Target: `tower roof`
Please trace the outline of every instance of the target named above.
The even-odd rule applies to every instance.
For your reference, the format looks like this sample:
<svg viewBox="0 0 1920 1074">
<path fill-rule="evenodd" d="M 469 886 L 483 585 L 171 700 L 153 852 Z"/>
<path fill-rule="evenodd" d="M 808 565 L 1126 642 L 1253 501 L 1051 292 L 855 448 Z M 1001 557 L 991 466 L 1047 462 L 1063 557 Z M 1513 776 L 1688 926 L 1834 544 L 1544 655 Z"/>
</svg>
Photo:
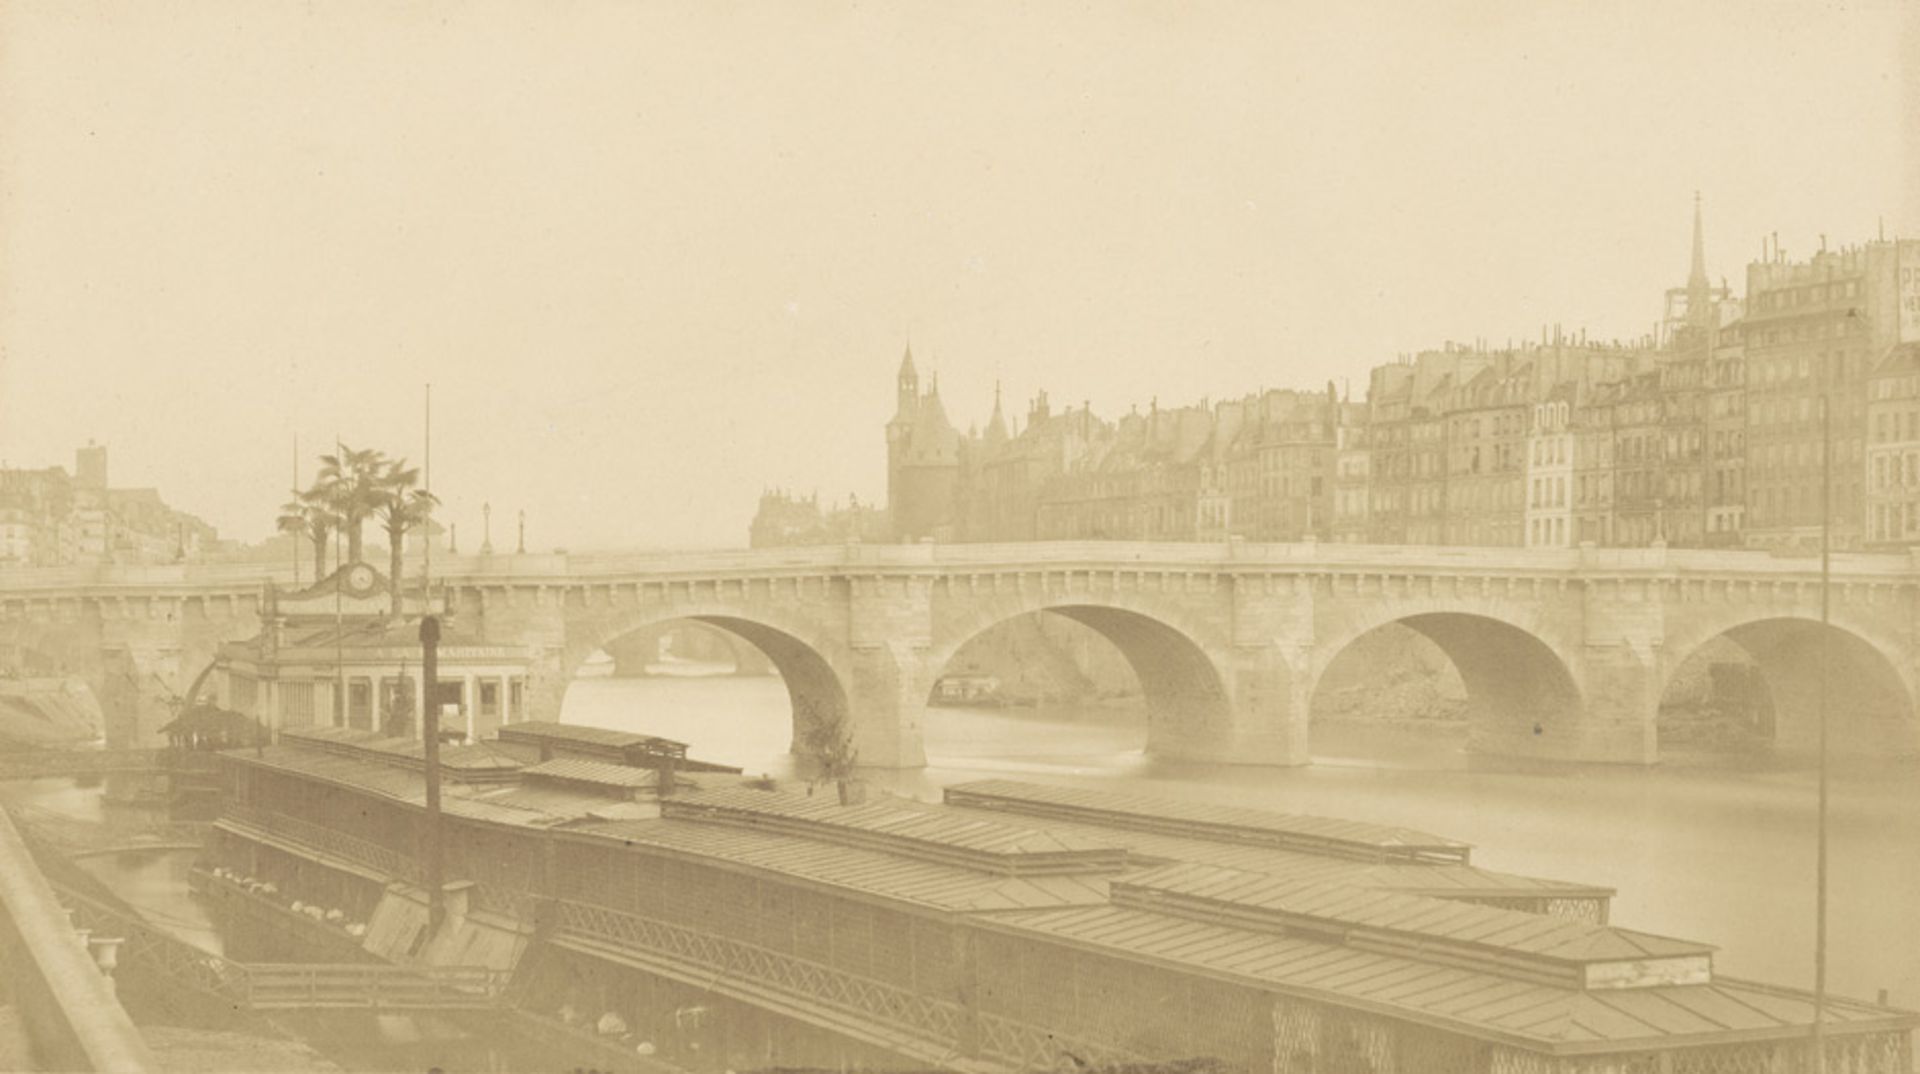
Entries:
<svg viewBox="0 0 1920 1074">
<path fill-rule="evenodd" d="M 1695 195 L 1691 263 L 1689 278 L 1689 290 L 1697 286 L 1705 290 L 1709 285 L 1704 262 L 1704 241 L 1702 204 L 1700 194 L 1697 190 Z"/>
<path fill-rule="evenodd" d="M 1007 439 L 1008 433 L 1006 423 L 1003 415 L 1000 383 L 996 380 L 993 410 L 986 429 L 986 438 L 989 443 L 999 443 Z"/>
<path fill-rule="evenodd" d="M 1703 336 L 1714 328 L 1717 317 L 1713 309 L 1714 295 L 1705 267 L 1703 214 L 1700 194 L 1696 190 L 1695 197 L 1690 270 L 1686 288 L 1686 303 L 1685 324 L 1695 332 Z"/>
<path fill-rule="evenodd" d="M 899 368 L 899 376 L 903 378 L 912 377 L 917 380 L 917 371 L 911 351 L 910 342 L 906 347 L 902 361 Z"/>
</svg>

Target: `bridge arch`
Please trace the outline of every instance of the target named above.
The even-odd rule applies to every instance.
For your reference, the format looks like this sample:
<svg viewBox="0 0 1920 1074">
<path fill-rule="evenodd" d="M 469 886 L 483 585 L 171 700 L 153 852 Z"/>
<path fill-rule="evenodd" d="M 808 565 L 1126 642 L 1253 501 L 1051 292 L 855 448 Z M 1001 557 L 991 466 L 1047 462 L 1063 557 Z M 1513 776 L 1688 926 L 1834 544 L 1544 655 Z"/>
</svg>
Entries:
<svg viewBox="0 0 1920 1074">
<path fill-rule="evenodd" d="M 1465 696 L 1467 747 L 1475 752 L 1527 755 L 1552 755 L 1579 734 L 1585 698 L 1577 670 L 1544 631 L 1527 617 L 1487 607 L 1449 608 L 1439 605 L 1400 613 L 1384 612 L 1358 619 L 1331 633 L 1316 649 L 1307 701 L 1309 717 L 1324 704 L 1322 689 L 1352 678 L 1353 669 L 1335 666 L 1363 639 L 1376 638 L 1392 626 L 1404 627 L 1435 645 L 1457 673 Z"/>
<path fill-rule="evenodd" d="M 1661 692 L 1656 734 L 1664 757 L 1687 749 L 1764 751 L 1782 757 L 1809 757 L 1817 751 L 1821 681 L 1825 672 L 1830 748 L 1836 757 L 1856 759 L 1920 755 L 1920 710 L 1916 710 L 1916 687 L 1902 650 L 1868 625 L 1844 620 L 1822 624 L 1817 617 L 1803 614 L 1774 614 L 1703 626 L 1671 639 L 1658 684 Z M 1742 672 L 1716 680 L 1711 663 L 1714 653 L 1743 655 Z"/>
<path fill-rule="evenodd" d="M 970 614 L 943 633 L 941 640 L 928 651 L 923 696 L 929 694 L 962 648 L 980 636 L 1032 615 L 1055 615 L 1082 625 L 1110 643 L 1132 670 L 1138 682 L 1146 714 L 1146 751 L 1155 754 L 1179 757 L 1229 735 L 1234 723 L 1233 670 L 1217 657 L 1220 647 L 1177 615 L 1160 608 L 1127 600 L 1062 597 L 1056 599 L 996 604 Z"/>
<path fill-rule="evenodd" d="M 566 694 L 589 658 L 626 638 L 677 623 L 696 623 L 716 629 L 753 647 L 771 664 L 784 683 L 792 713 L 792 747 L 797 749 L 807 720 L 835 721 L 859 736 L 859 730 L 849 698 L 849 677 L 835 648 L 822 637 L 823 632 L 808 625 L 781 621 L 776 617 L 744 614 L 732 610 L 709 608 L 665 609 L 591 624 L 568 642 L 555 678 L 558 690 L 546 709 L 557 720 Z M 693 742 L 694 752 L 698 755 L 702 743 Z"/>
</svg>

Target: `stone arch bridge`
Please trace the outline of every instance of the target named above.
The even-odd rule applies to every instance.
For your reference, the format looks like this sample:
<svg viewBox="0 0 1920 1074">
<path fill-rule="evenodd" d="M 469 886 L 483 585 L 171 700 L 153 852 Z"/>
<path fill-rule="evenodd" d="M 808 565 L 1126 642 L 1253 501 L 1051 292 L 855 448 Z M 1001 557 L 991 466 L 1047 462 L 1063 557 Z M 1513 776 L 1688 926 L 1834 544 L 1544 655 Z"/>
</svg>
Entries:
<svg viewBox="0 0 1920 1074">
<path fill-rule="evenodd" d="M 1664 688 L 1684 659 L 1719 638 L 1741 645 L 1758 661 L 1786 737 L 1804 736 L 1822 677 L 1845 726 L 1873 738 L 1873 751 L 1920 749 L 1920 556 L 1843 554 L 1833 559 L 1830 628 L 1821 628 L 1818 561 L 1747 552 L 1653 549 L 1518 550 L 1329 545 L 1062 543 L 997 545 L 857 545 L 753 552 L 462 556 L 436 565 L 450 613 L 491 640 L 534 647 L 529 712 L 554 719 L 575 670 L 594 652 L 674 620 L 718 626 L 760 649 L 785 677 L 798 720 L 836 714 L 849 721 L 864 764 L 922 765 L 921 730 L 928 696 L 947 662 L 968 640 L 1013 618 L 1041 612 L 1068 616 L 1107 637 L 1137 670 L 1149 712 L 1149 750 L 1170 758 L 1262 764 L 1304 764 L 1313 692 L 1335 657 L 1366 633 L 1397 622 L 1426 635 L 1456 664 L 1468 693 L 1472 748 L 1482 753 L 1559 760 L 1649 764 L 1657 759 L 1655 716 Z M 253 635 L 274 568 L 252 565 L 0 572 L 0 657 L 79 674 L 150 707 L 161 690 L 183 691 L 221 643 Z"/>
</svg>

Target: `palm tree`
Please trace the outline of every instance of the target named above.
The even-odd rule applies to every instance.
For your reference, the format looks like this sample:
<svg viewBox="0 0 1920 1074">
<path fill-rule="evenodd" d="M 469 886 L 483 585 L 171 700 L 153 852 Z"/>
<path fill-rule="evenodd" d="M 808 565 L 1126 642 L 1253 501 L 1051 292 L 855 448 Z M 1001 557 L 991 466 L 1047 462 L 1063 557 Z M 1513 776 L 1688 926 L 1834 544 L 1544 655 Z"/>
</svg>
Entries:
<svg viewBox="0 0 1920 1074">
<path fill-rule="evenodd" d="M 401 615 L 401 584 L 404 542 L 408 531 L 425 525 L 438 501 L 430 492 L 417 487 L 420 475 L 418 469 L 407 466 L 405 459 L 395 459 L 388 462 L 380 478 L 379 488 L 381 495 L 372 512 L 387 534 L 390 559 L 391 615 Z"/>
<path fill-rule="evenodd" d="M 291 500 L 281 506 L 277 524 L 279 531 L 292 534 L 310 541 L 313 547 L 316 583 L 325 573 L 327 542 L 339 520 L 327 505 L 327 496 L 317 483 L 313 488 L 304 491 L 297 489 L 293 490 Z"/>
<path fill-rule="evenodd" d="M 324 490 L 330 510 L 338 517 L 338 523 L 348 539 L 348 563 L 362 560 L 362 531 L 364 521 L 374 513 L 385 495 L 382 483 L 388 465 L 384 453 L 376 449 L 354 450 L 342 444 L 336 454 L 319 456 L 322 465 L 315 488 Z"/>
</svg>

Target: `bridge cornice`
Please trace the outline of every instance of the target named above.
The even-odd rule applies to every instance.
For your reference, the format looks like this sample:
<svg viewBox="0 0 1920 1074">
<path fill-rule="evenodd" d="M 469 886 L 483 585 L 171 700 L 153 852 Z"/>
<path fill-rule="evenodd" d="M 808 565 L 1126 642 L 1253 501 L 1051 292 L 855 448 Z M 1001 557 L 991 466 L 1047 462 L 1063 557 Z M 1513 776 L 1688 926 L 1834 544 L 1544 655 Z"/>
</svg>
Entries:
<svg viewBox="0 0 1920 1074">
<path fill-rule="evenodd" d="M 769 550 L 468 556 L 436 562 L 435 584 L 459 590 L 576 589 L 584 586 L 773 580 L 925 577 L 929 579 L 1074 573 L 1130 575 L 1373 577 L 1547 577 L 1590 583 L 1631 580 L 1681 583 L 1701 580 L 1803 584 L 1819 581 L 1818 559 L 1756 552 L 1652 548 L 1509 549 L 1348 545 L 1306 542 L 1292 544 L 1083 542 L 1045 542 L 1024 544 L 848 545 Z M 193 565 L 18 569 L 0 571 L 0 605 L 17 614 L 33 603 L 56 601 L 106 602 L 140 599 L 257 599 L 269 585 L 292 588 L 294 572 L 285 565 L 209 564 Z M 1832 557 L 1835 582 L 1907 588 L 1920 584 L 1920 555 L 1846 553 Z"/>
</svg>

